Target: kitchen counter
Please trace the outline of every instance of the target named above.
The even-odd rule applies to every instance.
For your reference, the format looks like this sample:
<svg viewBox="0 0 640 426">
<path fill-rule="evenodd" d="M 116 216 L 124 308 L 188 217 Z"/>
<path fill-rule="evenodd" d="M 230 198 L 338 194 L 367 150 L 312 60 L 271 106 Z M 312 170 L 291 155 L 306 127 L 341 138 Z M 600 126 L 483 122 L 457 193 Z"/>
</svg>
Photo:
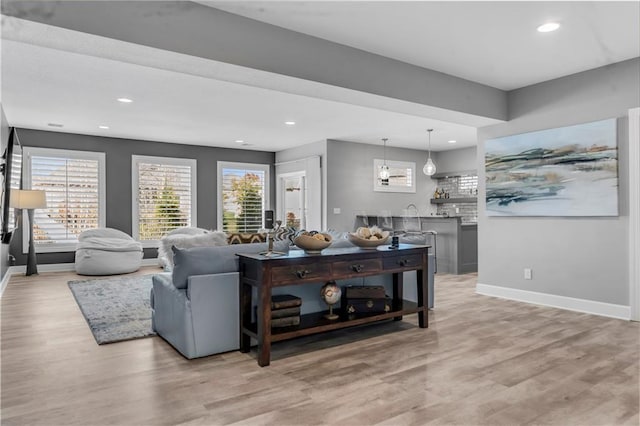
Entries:
<svg viewBox="0 0 640 426">
<path fill-rule="evenodd" d="M 472 272 L 477 272 L 477 223 L 462 222 L 460 217 L 428 216 L 413 217 L 393 216 L 391 225 L 384 228 L 391 228 L 398 233 L 408 230 L 417 229 L 417 223 L 419 219 L 421 231 L 435 231 L 437 235 L 435 245 L 430 241 L 426 242 L 436 247 L 437 272 L 443 273 L 460 274 Z M 377 216 L 367 216 L 368 226 L 377 225 L 382 227 Z M 364 225 L 364 216 L 357 216 L 355 227 Z"/>
</svg>

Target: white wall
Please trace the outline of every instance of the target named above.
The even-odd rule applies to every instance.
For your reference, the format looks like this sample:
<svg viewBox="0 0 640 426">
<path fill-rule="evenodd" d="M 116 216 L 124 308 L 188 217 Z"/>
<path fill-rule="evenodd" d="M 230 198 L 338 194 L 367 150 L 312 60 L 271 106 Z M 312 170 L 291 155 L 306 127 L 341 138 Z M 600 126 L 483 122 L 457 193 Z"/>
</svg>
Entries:
<svg viewBox="0 0 640 426">
<path fill-rule="evenodd" d="M 629 223 L 628 188 L 629 163 L 628 154 L 628 109 L 640 105 L 640 58 L 630 60 L 509 92 L 509 100 L 511 120 L 506 123 L 479 129 L 479 155 L 478 168 L 480 180 L 479 200 L 483 200 L 485 195 L 484 172 L 484 142 L 491 138 L 618 117 L 619 179 L 619 217 L 549 218 L 503 217 L 486 217 L 484 201 L 479 201 L 479 274 L 478 283 L 625 306 L 629 305 L 628 242 Z M 524 267 L 533 268 L 533 280 L 523 280 Z"/>
<path fill-rule="evenodd" d="M 4 153 L 8 144 L 9 134 L 9 126 L 1 104 L 0 107 L 0 154 Z M 9 267 L 9 244 L 0 244 L 0 282 L 2 282 Z M 4 184 L 4 176 L 0 176 L 0 189 Z M 4 207 L 3 204 L 0 208 L 0 213 Z M 4 201 L 4 197 L 0 200 L 0 201 Z M 3 160 L 5 161 L 11 161 L 10 160 Z"/>
</svg>

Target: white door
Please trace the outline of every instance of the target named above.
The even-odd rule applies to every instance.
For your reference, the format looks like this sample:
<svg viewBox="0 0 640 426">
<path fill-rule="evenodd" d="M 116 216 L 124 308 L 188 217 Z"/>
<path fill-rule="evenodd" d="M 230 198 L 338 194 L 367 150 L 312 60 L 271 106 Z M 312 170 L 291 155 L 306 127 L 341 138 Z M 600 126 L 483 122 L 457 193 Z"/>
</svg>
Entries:
<svg viewBox="0 0 640 426">
<path fill-rule="evenodd" d="M 298 172 L 282 174 L 278 176 L 278 187 L 281 192 L 279 197 L 282 201 L 279 208 L 278 219 L 282 221 L 282 225 L 288 227 L 292 227 L 296 229 L 306 229 L 307 225 L 307 212 L 308 210 L 306 180 L 305 172 Z"/>
</svg>

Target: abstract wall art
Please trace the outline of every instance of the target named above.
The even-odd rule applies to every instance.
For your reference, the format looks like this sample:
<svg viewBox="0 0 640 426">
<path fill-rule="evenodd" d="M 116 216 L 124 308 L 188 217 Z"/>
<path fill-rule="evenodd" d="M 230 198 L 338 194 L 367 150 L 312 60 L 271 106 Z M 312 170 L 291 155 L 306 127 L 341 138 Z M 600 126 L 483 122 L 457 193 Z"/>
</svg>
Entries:
<svg viewBox="0 0 640 426">
<path fill-rule="evenodd" d="M 486 210 L 488 216 L 618 216 L 618 160 L 616 118 L 600 121 L 492 139 L 485 142 Z"/>
</svg>

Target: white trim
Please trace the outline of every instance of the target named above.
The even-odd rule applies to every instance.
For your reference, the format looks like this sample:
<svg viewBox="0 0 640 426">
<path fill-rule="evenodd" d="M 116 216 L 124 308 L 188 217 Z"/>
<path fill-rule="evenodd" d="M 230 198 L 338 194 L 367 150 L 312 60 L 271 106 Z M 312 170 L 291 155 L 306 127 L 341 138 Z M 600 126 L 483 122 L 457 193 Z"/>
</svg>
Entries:
<svg viewBox="0 0 640 426">
<path fill-rule="evenodd" d="M 640 321 L 640 108 L 629 109 L 629 217 L 629 282 L 630 318 L 634 321 Z"/>
<path fill-rule="evenodd" d="M 98 227 L 106 227 L 106 155 L 104 152 L 58 149 L 31 147 L 23 147 L 23 165 L 22 169 L 24 189 L 31 189 L 31 156 L 42 156 L 60 158 L 69 158 L 87 160 L 93 160 L 98 162 Z M 36 253 L 67 252 L 74 251 L 77 241 L 66 241 L 62 243 L 40 244 L 35 244 Z M 24 214 L 22 220 L 22 253 L 27 255 L 29 246 L 29 229 L 28 215 Z"/>
<path fill-rule="evenodd" d="M 306 162 L 309 160 L 318 159 L 322 158 L 318 155 L 313 155 L 315 156 L 311 156 L 293 160 L 275 163 L 274 166 L 282 166 L 296 163 L 301 162 Z"/>
<path fill-rule="evenodd" d="M 495 297 L 539 305 L 586 313 L 602 316 L 626 320 L 630 320 L 630 307 L 626 306 L 569 297 L 510 288 L 477 283 L 476 288 L 476 293 L 482 295 Z"/>
<path fill-rule="evenodd" d="M 4 277 L 3 278 L 0 283 L 0 298 L 1 298 L 7 286 L 10 279 L 14 272 L 13 273 L 13 268 L 17 268 L 14 266 L 10 266 L 5 273 Z"/>
<path fill-rule="evenodd" d="M 141 266 L 158 266 L 160 269 L 160 266 L 158 262 L 158 258 L 157 257 L 154 257 L 150 258 L 143 258 L 141 264 Z"/>
<path fill-rule="evenodd" d="M 264 190 L 264 210 L 270 210 L 270 165 L 266 164 L 217 161 L 217 229 L 221 231 L 223 230 L 223 207 L 222 170 L 225 168 L 233 168 L 262 171 L 265 173 Z M 264 212 L 263 214 L 263 221 L 264 219 Z"/>
<path fill-rule="evenodd" d="M 139 242 L 139 212 L 138 195 L 139 179 L 138 166 L 140 162 L 166 165 L 185 166 L 190 167 L 191 173 L 191 203 L 190 226 L 197 226 L 197 159 L 149 156 L 137 155 L 132 155 L 132 171 L 131 175 L 132 187 L 132 237 Z M 141 242 L 144 248 L 156 248 L 160 245 L 159 240 L 143 240 Z"/>
<path fill-rule="evenodd" d="M 7 270 L 4 277 L 0 283 L 0 298 L 1 298 L 10 279 L 14 275 L 24 275 L 26 272 L 26 265 L 20 265 L 16 266 L 10 266 Z M 56 264 L 46 264 L 38 265 L 39 272 L 71 272 L 75 271 L 75 263 L 58 263 Z M 157 258 L 146 258 L 142 259 L 141 266 L 159 266 Z M 95 276 L 97 280 L 102 276 Z"/>
</svg>

